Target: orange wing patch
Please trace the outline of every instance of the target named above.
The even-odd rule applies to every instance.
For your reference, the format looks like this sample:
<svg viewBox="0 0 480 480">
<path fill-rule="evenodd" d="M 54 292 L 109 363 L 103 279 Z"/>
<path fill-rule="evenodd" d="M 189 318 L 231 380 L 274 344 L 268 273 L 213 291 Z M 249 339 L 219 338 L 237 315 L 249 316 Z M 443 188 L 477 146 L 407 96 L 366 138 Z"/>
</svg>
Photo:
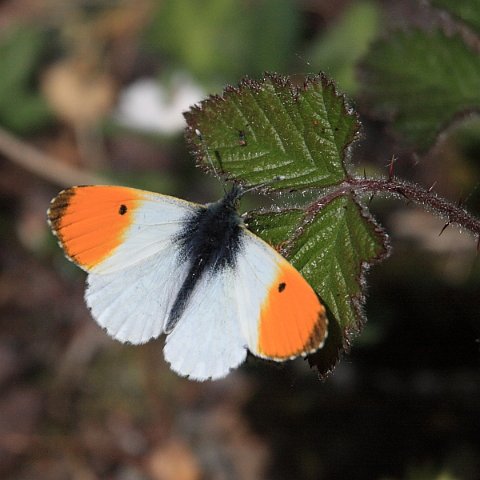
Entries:
<svg viewBox="0 0 480 480">
<path fill-rule="evenodd" d="M 73 187 L 63 191 L 53 200 L 48 213 L 48 219 L 62 246 L 68 256 L 81 267 L 88 270 L 99 264 L 110 255 L 123 240 L 124 235 L 133 220 L 133 214 L 141 201 L 137 190 L 123 187 L 99 186 L 87 186 L 83 187 Z"/>
<path fill-rule="evenodd" d="M 281 265 L 277 276 L 272 284 L 261 309 L 259 328 L 258 348 L 260 355 L 274 359 L 282 360 L 309 353 L 322 347 L 326 338 L 328 321 L 326 315 L 326 310 L 311 287 L 296 269 L 285 260 Z"/>
</svg>

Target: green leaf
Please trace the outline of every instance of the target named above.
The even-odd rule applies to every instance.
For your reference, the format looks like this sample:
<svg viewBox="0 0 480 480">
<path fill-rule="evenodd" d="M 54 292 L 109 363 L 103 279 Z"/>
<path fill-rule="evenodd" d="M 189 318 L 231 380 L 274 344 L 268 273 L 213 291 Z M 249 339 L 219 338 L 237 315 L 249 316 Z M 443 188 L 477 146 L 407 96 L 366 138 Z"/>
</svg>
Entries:
<svg viewBox="0 0 480 480">
<path fill-rule="evenodd" d="M 274 212 L 270 211 L 260 212 L 254 212 L 247 214 L 247 218 L 246 223 L 249 229 L 256 233 L 257 235 L 280 251 L 283 250 L 285 242 L 293 236 L 296 230 L 302 223 L 305 213 L 303 210 L 299 209 L 290 209 Z"/>
<path fill-rule="evenodd" d="M 362 92 L 364 98 L 374 114 L 386 119 L 392 119 L 394 128 L 404 136 L 408 142 L 424 150 L 431 146 L 440 132 L 453 121 L 454 117 L 472 111 L 480 111 L 480 56 L 465 45 L 459 37 L 448 37 L 440 31 L 429 33 L 420 31 L 396 32 L 387 39 L 373 44 L 363 63 Z"/>
<path fill-rule="evenodd" d="M 347 177 L 345 158 L 346 150 L 358 133 L 359 125 L 356 114 L 347 107 L 344 97 L 336 92 L 334 85 L 323 76 L 309 77 L 303 85 L 296 87 L 286 78 L 267 74 L 261 82 L 244 79 L 237 88 L 227 87 L 222 97 L 211 97 L 185 114 L 188 126 L 186 134 L 191 150 L 201 165 L 210 170 L 214 166 L 217 171 L 227 174 L 228 178 L 239 180 L 249 186 L 267 182 L 272 189 L 324 187 L 339 183 Z M 281 175 L 282 179 L 273 180 Z"/>
<path fill-rule="evenodd" d="M 384 257 L 387 253 L 386 238 L 383 232 L 372 219 L 353 198 L 343 196 L 334 200 L 319 211 L 315 217 L 304 226 L 300 234 L 295 237 L 294 244 L 288 253 L 288 257 L 314 287 L 317 292 L 321 292 L 321 296 L 338 321 L 342 328 L 350 332 L 358 329 L 362 315 L 360 307 L 363 302 L 363 275 L 365 267 Z"/>
<path fill-rule="evenodd" d="M 324 76 L 311 77 L 301 86 L 296 87 L 285 78 L 267 74 L 262 81 L 243 80 L 238 88 L 228 87 L 222 97 L 212 96 L 185 114 L 188 124 L 186 135 L 190 146 L 199 163 L 208 169 L 227 174 L 229 178 L 251 186 L 266 183 L 273 189 L 309 189 L 308 206 L 251 212 L 246 215 L 246 225 L 288 258 L 299 270 L 326 304 L 329 321 L 329 334 L 324 348 L 307 358 L 323 377 L 334 367 L 342 350 L 348 346 L 349 335 L 358 331 L 362 323 L 363 275 L 368 266 L 386 256 L 388 249 L 387 240 L 383 231 L 353 197 L 348 187 L 349 182 L 347 148 L 358 133 L 359 124 L 356 116 L 347 106 L 344 99 Z M 312 196 L 320 190 L 325 195 L 312 201 Z M 340 184 L 336 189 L 325 189 Z"/>
<path fill-rule="evenodd" d="M 363 320 L 361 307 L 364 300 L 363 291 L 363 276 L 367 267 L 385 257 L 388 252 L 388 241 L 383 231 L 355 199 L 349 196 L 341 196 L 314 212 L 311 207 L 304 211 L 300 209 L 278 212 L 252 213 L 248 222 L 249 228 L 267 241 L 274 245 L 281 246 L 281 250 L 312 286 L 321 297 L 344 332 L 349 333 L 357 332 Z"/>
<path fill-rule="evenodd" d="M 432 0 L 432 5 L 450 12 L 453 16 L 467 24 L 478 32 L 480 32 L 480 1 L 464 0 Z"/>
</svg>

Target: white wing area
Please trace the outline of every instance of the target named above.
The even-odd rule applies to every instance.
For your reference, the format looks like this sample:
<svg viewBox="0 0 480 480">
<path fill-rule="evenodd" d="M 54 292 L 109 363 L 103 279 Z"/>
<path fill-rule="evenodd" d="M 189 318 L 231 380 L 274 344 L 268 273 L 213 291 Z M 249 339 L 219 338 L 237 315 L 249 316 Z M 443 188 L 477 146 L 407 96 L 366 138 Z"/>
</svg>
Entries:
<svg viewBox="0 0 480 480">
<path fill-rule="evenodd" d="M 187 274 L 187 267 L 180 265 L 177 254 L 174 248 L 165 248 L 153 255 L 122 270 L 106 274 L 88 274 L 85 298 L 94 318 L 101 327 L 105 328 L 109 335 L 120 341 L 135 344 L 141 344 L 159 336 L 162 332 L 169 312 L 175 300 L 177 294 Z"/>
<path fill-rule="evenodd" d="M 256 355 L 258 351 L 258 330 L 260 318 L 261 308 L 278 273 L 282 262 L 287 261 L 268 244 L 246 230 L 243 250 L 237 259 L 236 272 L 236 296 L 240 327 L 250 351 Z"/>
<path fill-rule="evenodd" d="M 247 353 L 245 340 L 240 329 L 238 318 L 238 311 L 236 307 L 235 277 L 232 269 L 226 269 L 221 272 L 213 274 L 206 272 L 197 285 L 189 301 L 185 311 L 173 331 L 167 337 L 164 352 L 165 358 L 170 364 L 172 369 L 182 376 L 187 376 L 196 380 L 216 379 L 226 376 L 232 368 L 236 367 L 244 361 Z"/>
<path fill-rule="evenodd" d="M 95 319 L 111 336 L 120 341 L 141 344 L 161 335 L 171 309 L 188 272 L 189 264 L 183 264 L 179 258 L 178 247 L 172 239 L 180 232 L 189 213 L 193 212 L 196 206 L 170 197 L 152 194 L 151 198 L 142 199 L 142 204 L 135 212 L 135 217 L 121 245 L 105 260 L 91 270 L 87 280 L 86 301 Z M 245 360 L 248 348 L 255 354 L 258 350 L 258 329 L 262 305 L 279 271 L 281 263 L 285 261 L 273 248 L 245 229 L 242 235 L 234 269 L 227 267 L 220 271 L 206 271 L 197 284 L 178 323 L 166 339 L 164 354 L 172 369 L 181 375 L 197 380 L 222 378 Z"/>
<path fill-rule="evenodd" d="M 232 368 L 236 367 L 245 360 L 248 348 L 255 353 L 258 349 L 258 326 L 261 307 L 269 288 L 278 273 L 278 262 L 284 260 L 273 248 L 253 235 L 243 234 L 240 251 L 234 268 L 228 268 L 216 273 L 206 272 L 195 288 L 185 311 L 172 333 L 168 335 L 164 351 L 165 357 L 174 371 L 181 375 L 197 380 L 216 379 L 226 376 Z"/>
<path fill-rule="evenodd" d="M 143 196 L 141 205 L 135 211 L 135 216 L 122 244 L 105 260 L 91 270 L 87 279 L 86 302 L 98 324 L 117 340 L 137 344 L 144 343 L 161 334 L 169 312 L 180 288 L 187 275 L 188 265 L 182 264 L 178 256 L 178 247 L 172 240 L 181 230 L 189 213 L 193 212 L 196 205 L 170 197 L 142 191 Z"/>
</svg>

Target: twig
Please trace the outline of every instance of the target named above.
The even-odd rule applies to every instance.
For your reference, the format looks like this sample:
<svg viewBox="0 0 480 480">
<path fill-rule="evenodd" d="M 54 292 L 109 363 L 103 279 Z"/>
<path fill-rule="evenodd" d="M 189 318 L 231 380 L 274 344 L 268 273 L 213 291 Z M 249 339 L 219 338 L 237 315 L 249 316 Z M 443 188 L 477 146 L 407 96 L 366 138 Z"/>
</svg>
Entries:
<svg viewBox="0 0 480 480">
<path fill-rule="evenodd" d="M 315 213 L 335 199 L 341 196 L 351 194 L 361 195 L 367 193 L 385 193 L 393 195 L 399 195 L 410 201 L 414 202 L 424 207 L 429 211 L 434 211 L 443 217 L 446 221 L 448 225 L 455 224 L 469 231 L 480 239 L 480 220 L 466 210 L 462 205 L 452 203 L 433 192 L 431 188 L 427 190 L 417 185 L 399 180 L 395 177 L 384 179 L 367 179 L 359 177 L 360 178 L 350 178 L 333 189 L 310 205 L 307 210 L 311 215 Z"/>
<path fill-rule="evenodd" d="M 29 171 L 59 186 L 64 187 L 75 185 L 102 184 L 110 184 L 108 180 L 100 176 L 66 164 L 32 147 L 0 127 L 0 152 L 2 153 L 12 161 Z"/>
</svg>

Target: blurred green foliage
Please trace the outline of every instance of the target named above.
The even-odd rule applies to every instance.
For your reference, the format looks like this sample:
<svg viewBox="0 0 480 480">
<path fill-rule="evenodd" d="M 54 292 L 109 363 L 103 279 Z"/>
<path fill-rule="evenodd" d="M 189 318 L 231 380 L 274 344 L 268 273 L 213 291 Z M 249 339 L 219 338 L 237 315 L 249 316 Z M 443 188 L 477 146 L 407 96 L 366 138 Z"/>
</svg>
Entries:
<svg viewBox="0 0 480 480">
<path fill-rule="evenodd" d="M 352 95 L 358 91 L 358 82 L 356 72 L 357 63 L 366 52 L 370 44 L 379 32 L 380 24 L 380 15 L 378 4 L 370 1 L 351 2 L 339 19 L 324 32 L 317 37 L 307 51 L 306 58 L 310 60 L 315 69 L 326 73 L 333 78 L 342 90 Z"/>
<path fill-rule="evenodd" d="M 260 0 L 253 2 L 239 2 L 235 0 L 205 0 L 201 2 L 192 2 L 188 0 L 166 0 L 159 3 L 144 39 L 151 49 L 168 57 L 172 67 L 190 72 L 200 81 L 208 85 L 227 82 L 235 82 L 244 75 L 258 76 L 265 71 L 286 71 L 299 45 L 299 13 L 294 0 Z"/>
<path fill-rule="evenodd" d="M 46 102 L 38 90 L 38 80 L 39 69 L 45 60 L 44 55 L 47 49 L 47 33 L 39 28 L 29 26 L 19 26 L 3 33 L 0 40 L 0 124 L 13 131 L 20 134 L 28 134 L 46 126 L 53 118 Z"/>
<path fill-rule="evenodd" d="M 385 119 L 391 120 L 395 129 L 412 145 L 424 150 L 429 148 L 442 130 L 449 126 L 456 116 L 475 110 L 480 111 L 480 57 L 477 52 L 467 46 L 459 36 L 450 37 L 440 31 L 428 32 L 414 30 L 407 32 L 396 32 L 372 45 L 363 62 L 362 69 L 362 94 L 373 113 Z"/>
<path fill-rule="evenodd" d="M 480 32 L 480 2 L 476 0 L 432 0 L 432 5 L 445 10 L 452 14 L 456 18 L 464 22 L 479 32 Z"/>
</svg>

